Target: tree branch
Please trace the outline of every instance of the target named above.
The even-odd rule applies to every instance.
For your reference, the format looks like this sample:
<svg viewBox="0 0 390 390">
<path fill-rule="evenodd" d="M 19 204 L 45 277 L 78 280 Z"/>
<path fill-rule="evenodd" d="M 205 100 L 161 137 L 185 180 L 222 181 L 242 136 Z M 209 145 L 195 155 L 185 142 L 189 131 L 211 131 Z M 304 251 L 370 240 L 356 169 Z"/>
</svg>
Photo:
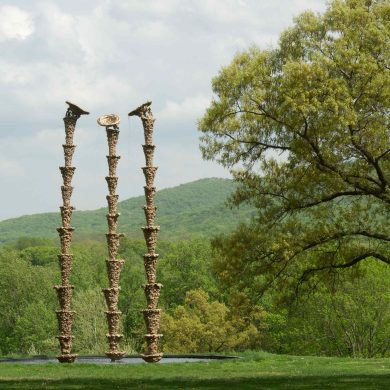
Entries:
<svg viewBox="0 0 390 390">
<path fill-rule="evenodd" d="M 284 151 L 288 150 L 291 150 L 291 148 L 287 146 L 278 145 L 274 145 L 259 141 L 247 141 L 233 137 L 231 134 L 227 133 L 223 133 L 223 135 L 227 136 L 227 137 L 236 142 L 248 144 L 253 144 L 257 146 L 262 146 L 266 148 L 284 150 Z"/>
<path fill-rule="evenodd" d="M 371 154 L 368 150 L 367 150 L 361 145 L 357 143 L 354 137 L 354 130 L 351 125 L 348 125 L 350 136 L 351 141 L 354 146 L 361 154 L 366 160 L 369 163 L 373 166 L 381 183 L 380 187 L 384 190 L 387 184 L 388 184 L 383 172 L 377 161 Z"/>
<path fill-rule="evenodd" d="M 320 267 L 313 268 L 307 269 L 303 272 L 299 280 L 299 284 L 307 280 L 307 278 L 311 273 L 332 269 L 341 269 L 350 267 L 369 257 L 373 257 L 389 265 L 390 265 L 390 259 L 386 257 L 379 253 L 371 251 L 373 252 L 368 252 L 355 257 L 347 262 L 335 264 L 330 264 Z"/>
<path fill-rule="evenodd" d="M 358 191 L 354 190 L 356 191 L 345 191 L 337 192 L 331 195 L 327 196 L 325 196 L 317 201 L 315 201 L 299 206 L 295 208 L 289 208 L 288 211 L 299 210 L 312 207 L 320 204 L 325 203 L 340 197 L 347 196 L 358 196 L 365 195 L 367 194 L 362 191 Z"/>
</svg>

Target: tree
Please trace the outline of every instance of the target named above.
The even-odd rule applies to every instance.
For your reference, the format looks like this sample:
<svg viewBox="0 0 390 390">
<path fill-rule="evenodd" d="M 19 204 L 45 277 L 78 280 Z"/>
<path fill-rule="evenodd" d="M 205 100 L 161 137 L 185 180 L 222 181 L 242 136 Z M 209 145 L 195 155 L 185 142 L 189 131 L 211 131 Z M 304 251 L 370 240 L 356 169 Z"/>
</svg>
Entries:
<svg viewBox="0 0 390 390">
<path fill-rule="evenodd" d="M 58 259 L 57 257 L 58 253 L 58 248 L 54 246 L 31 246 L 33 247 L 28 247 L 20 251 L 20 257 L 24 260 L 34 265 L 39 266 L 43 266 L 47 264 L 53 263 L 57 265 Z"/>
<path fill-rule="evenodd" d="M 51 265 L 45 266 L 34 266 L 30 262 L 18 257 L 18 252 L 0 248 L 0 350 L 0 354 L 19 353 L 25 353 L 31 348 L 41 353 L 53 350 L 50 344 L 46 342 L 56 330 L 57 326 L 54 311 L 56 307 L 56 297 L 52 287 L 55 282 L 56 270 Z"/>
<path fill-rule="evenodd" d="M 371 258 L 390 264 L 390 137 L 389 122 L 390 100 L 390 3 L 385 0 L 333 0 L 324 14 L 304 13 L 297 17 L 293 26 L 281 35 L 278 47 L 272 50 L 260 50 L 254 47 L 237 55 L 229 66 L 224 67 L 212 83 L 215 98 L 199 123 L 202 153 L 205 159 L 215 160 L 229 169 L 240 186 L 232 199 L 233 204 L 251 203 L 258 209 L 257 216 L 251 225 L 242 226 L 229 238 L 216 240 L 217 259 L 216 266 L 221 278 L 227 285 L 240 287 L 251 284 L 257 292 L 278 283 L 285 288 L 287 284 L 313 280 L 316 272 L 331 274 L 336 270 L 356 265 L 364 259 Z"/>
<path fill-rule="evenodd" d="M 107 309 L 105 304 L 103 295 L 100 288 L 94 288 L 91 286 L 88 290 L 76 291 L 73 302 L 73 307 L 77 314 L 77 316 L 74 322 L 74 328 L 73 332 L 76 338 L 74 345 L 77 349 L 83 353 L 96 353 L 100 354 L 108 350 L 105 334 L 107 333 L 107 325 L 104 313 Z"/>
<path fill-rule="evenodd" d="M 47 307 L 47 301 L 38 300 L 40 301 L 34 301 L 26 305 L 16 319 L 16 323 L 14 329 L 13 338 L 15 342 L 14 352 L 25 354 L 50 354 L 52 355 L 58 352 L 58 341 L 54 338 L 57 334 L 57 321 L 53 307 Z"/>
<path fill-rule="evenodd" d="M 352 276 L 346 269 L 339 273 L 339 278 L 329 285 L 322 284 L 321 288 L 308 296 L 301 298 L 299 303 L 289 310 L 290 314 L 284 328 L 288 331 L 285 335 L 283 352 L 303 354 L 322 354 L 330 356 L 373 357 L 385 357 L 390 348 L 390 268 L 385 264 L 370 260 L 362 263 L 359 276 Z"/>
<path fill-rule="evenodd" d="M 189 353 L 204 352 L 212 352 L 231 351 L 235 349 L 243 349 L 252 348 L 260 345 L 261 334 L 260 329 L 254 324 L 262 319 L 264 314 L 260 307 L 256 307 L 252 308 L 252 317 L 250 322 L 244 317 L 240 316 L 238 317 L 231 313 L 225 304 L 217 301 L 210 302 L 208 294 L 202 290 L 198 289 L 187 292 L 184 304 L 176 307 L 172 314 L 164 314 L 162 325 L 162 333 L 164 333 L 164 350 L 171 352 Z"/>
<path fill-rule="evenodd" d="M 158 270 L 160 274 L 159 279 L 164 287 L 162 291 L 161 302 L 167 309 L 184 303 L 185 298 L 188 291 L 201 288 L 213 297 L 217 296 L 217 287 L 211 271 L 211 250 L 209 242 L 204 242 L 204 240 L 192 240 L 173 243 L 169 252 L 161 260 Z"/>
</svg>

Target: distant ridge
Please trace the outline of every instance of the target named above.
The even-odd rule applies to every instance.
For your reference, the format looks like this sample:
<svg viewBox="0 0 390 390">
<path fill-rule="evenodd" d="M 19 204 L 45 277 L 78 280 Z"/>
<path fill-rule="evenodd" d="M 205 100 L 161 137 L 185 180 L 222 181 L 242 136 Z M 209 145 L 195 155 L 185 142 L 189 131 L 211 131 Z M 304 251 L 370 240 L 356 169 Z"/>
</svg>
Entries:
<svg viewBox="0 0 390 390">
<path fill-rule="evenodd" d="M 158 216 L 157 221 L 161 226 L 161 239 L 186 239 L 198 237 L 208 237 L 233 230 L 238 223 L 248 221 L 252 215 L 253 209 L 247 206 L 231 210 L 225 206 L 225 202 L 235 188 L 235 184 L 231 179 L 207 178 L 158 191 L 156 195 L 156 204 L 158 208 Z M 59 212 L 51 212 L 31 215 L 0 221 L 0 244 L 16 240 L 20 237 L 57 237 L 56 229 L 60 224 L 60 217 Z M 121 201 L 118 206 L 120 214 L 120 231 L 133 238 L 143 239 L 141 228 L 146 223 L 142 207 L 145 203 L 144 195 Z M 103 238 L 107 228 L 105 215 L 107 212 L 106 207 L 91 211 L 76 211 L 73 216 L 72 225 L 76 228 L 75 238 Z"/>
</svg>

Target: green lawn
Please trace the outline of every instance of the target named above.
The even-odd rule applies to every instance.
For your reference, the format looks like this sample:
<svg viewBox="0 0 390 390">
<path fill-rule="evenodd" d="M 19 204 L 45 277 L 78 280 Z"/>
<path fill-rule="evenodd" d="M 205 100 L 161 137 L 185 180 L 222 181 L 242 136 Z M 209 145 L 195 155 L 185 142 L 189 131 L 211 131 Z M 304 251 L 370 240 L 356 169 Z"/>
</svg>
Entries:
<svg viewBox="0 0 390 390">
<path fill-rule="evenodd" d="M 373 359 L 367 360 L 359 359 L 291 356 L 262 353 L 243 354 L 243 359 L 232 361 L 223 361 L 148 365 L 144 364 L 130 365 L 94 365 L 90 364 L 62 365 L 57 364 L 31 365 L 0 363 L 0 389 L 130 389 L 225 389 L 372 389 L 390 389 L 390 359 Z"/>
</svg>

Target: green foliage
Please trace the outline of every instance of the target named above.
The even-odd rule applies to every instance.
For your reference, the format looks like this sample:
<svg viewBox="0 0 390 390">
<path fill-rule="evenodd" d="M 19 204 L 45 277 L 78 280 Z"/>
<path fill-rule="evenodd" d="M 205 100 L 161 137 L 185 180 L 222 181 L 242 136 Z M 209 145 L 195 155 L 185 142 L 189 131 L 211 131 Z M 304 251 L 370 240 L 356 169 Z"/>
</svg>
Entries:
<svg viewBox="0 0 390 390">
<path fill-rule="evenodd" d="M 74 260 L 71 278 L 71 282 L 81 290 L 86 290 L 92 287 L 93 288 L 96 286 L 104 287 L 107 282 L 106 271 L 106 264 L 105 264 L 107 249 L 104 242 L 84 242 L 73 245 L 72 250 L 74 254 Z"/>
<path fill-rule="evenodd" d="M 300 353 L 319 353 L 327 355 L 361 357 L 369 358 L 377 356 L 387 356 L 390 346 L 390 268 L 371 259 L 361 267 L 362 276 L 357 278 L 345 272 L 339 273 L 333 282 L 303 299 L 291 314 L 287 327 L 294 328 L 294 333 L 302 335 L 300 339 L 290 340 L 290 348 Z M 303 338 L 306 343 L 301 343 Z"/>
<path fill-rule="evenodd" d="M 18 250 L 22 250 L 28 248 L 51 245 L 53 244 L 53 240 L 47 238 L 39 237 L 31 237 L 21 236 L 23 237 L 19 237 L 13 245 L 14 248 Z"/>
<path fill-rule="evenodd" d="M 158 280 L 162 283 L 164 287 L 162 291 L 162 302 L 167 309 L 175 306 L 184 304 L 186 293 L 191 290 L 202 289 L 214 298 L 219 294 L 211 269 L 211 249 L 209 243 L 199 240 L 174 243 L 159 263 L 158 272 L 159 273 Z"/>
<path fill-rule="evenodd" d="M 236 187 L 232 180 L 212 178 L 200 180 L 175 187 L 158 191 L 156 195 L 156 204 L 158 208 L 158 222 L 162 227 L 160 235 L 161 239 L 177 240 L 190 239 L 197 237 L 207 238 L 216 234 L 233 230 L 238 221 L 249 221 L 253 208 L 244 206 L 238 210 L 230 210 L 224 204 Z M 31 215 L 0 221 L 0 243 L 10 242 L 18 240 L 17 249 L 31 246 L 29 242 L 36 244 L 36 237 L 57 237 L 56 229 L 60 224 L 60 212 Z M 81 241 L 103 239 L 107 229 L 106 224 L 106 207 L 92 211 L 75 211 L 72 222 L 75 228 L 75 241 Z M 145 203 L 144 195 L 119 202 L 118 208 L 121 214 L 119 221 L 119 229 L 126 234 L 129 238 L 142 240 L 143 236 L 140 227 L 145 224 L 145 217 L 142 207 Z M 46 241 L 39 245 L 47 245 Z"/>
<path fill-rule="evenodd" d="M 261 334 L 254 324 L 246 321 L 243 317 L 232 317 L 230 312 L 226 305 L 217 301 L 210 302 L 208 294 L 200 289 L 187 292 L 184 305 L 178 305 L 171 315 L 165 314 L 163 320 L 163 331 L 166 335 L 164 345 L 164 350 L 169 352 L 190 353 L 196 353 L 230 351 L 236 349 L 246 349 L 258 345 Z"/>
<path fill-rule="evenodd" d="M 58 246 L 42 246 L 43 240 L 30 241 L 33 246 L 19 245 L 25 240 L 20 240 L 16 247 L 22 249 L 16 250 L 8 246 L 0 249 L 0 308 L 2 315 L 0 322 L 0 338 L 1 354 L 55 354 L 58 350 L 58 344 L 54 337 L 57 333 L 57 322 L 54 311 L 59 308 L 54 290 L 52 286 L 59 283 L 60 277 L 57 254 L 59 250 Z M 76 243 L 72 248 L 74 259 L 71 281 L 75 288 L 72 306 L 77 313 L 74 323 L 73 333 L 76 337 L 73 350 L 80 353 L 103 353 L 107 346 L 105 335 L 107 331 L 106 318 L 104 313 L 106 309 L 101 288 L 107 287 L 106 265 L 107 249 L 105 243 L 90 240 Z M 210 247 L 209 242 L 196 241 L 170 243 L 165 241 L 160 241 L 158 250 L 161 256 L 159 281 L 168 287 L 163 289 L 160 306 L 167 310 L 174 310 L 177 305 L 184 303 L 185 294 L 188 290 L 202 287 L 214 296 L 218 296 L 218 290 L 209 268 L 210 256 Z M 123 347 L 128 351 L 140 351 L 143 343 L 144 323 L 141 310 L 145 308 L 145 297 L 141 285 L 145 283 L 143 255 L 146 251 L 145 242 L 140 240 L 131 240 L 127 238 L 122 241 L 119 254 L 125 261 L 121 279 L 122 290 L 120 297 L 119 307 L 123 314 L 124 336 Z"/>
<path fill-rule="evenodd" d="M 55 278 L 56 269 L 49 265 L 45 267 L 35 266 L 19 257 L 17 252 L 3 249 L 0 253 L 0 348 L 1 354 L 7 354 L 12 352 L 25 353 L 32 347 L 38 349 L 43 346 L 53 333 L 50 329 L 54 329 L 55 323 L 52 322 L 55 308 L 55 295 L 52 288 Z M 40 309 L 44 311 L 37 317 Z"/>
<path fill-rule="evenodd" d="M 210 243 L 199 240 L 173 242 L 159 241 L 158 251 L 160 255 L 158 269 L 158 281 L 164 285 L 160 299 L 160 306 L 167 310 L 173 309 L 184 302 L 186 292 L 192 289 L 201 288 L 205 289 L 208 293 L 216 295 L 218 289 L 211 273 L 210 264 Z M 141 350 L 143 344 L 144 322 L 140 312 L 145 307 L 145 297 L 141 285 L 145 283 L 143 260 L 143 255 L 145 251 L 145 245 L 144 241 L 124 239 L 121 244 L 120 257 L 126 259 L 121 278 L 121 285 L 126 287 L 121 292 L 119 306 L 124 316 L 124 332 L 128 345 L 135 350 Z"/>
<path fill-rule="evenodd" d="M 87 354 L 92 352 L 102 354 L 108 349 L 106 340 L 107 326 L 106 319 L 103 313 L 107 310 L 103 295 L 100 289 L 91 287 L 86 290 L 76 291 L 73 303 L 73 307 L 77 314 L 74 324 L 74 329 L 73 333 L 78 341 L 75 344 L 76 352 Z"/>
<path fill-rule="evenodd" d="M 58 248 L 54 247 L 40 246 L 33 246 L 28 248 L 23 249 L 20 253 L 20 257 L 33 265 L 41 265 L 41 266 L 52 263 L 58 263 Z"/>
<path fill-rule="evenodd" d="M 390 131 L 389 123 L 390 101 L 390 3 L 385 0 L 338 0 L 330 2 L 324 14 L 304 13 L 296 18 L 293 26 L 282 34 L 277 48 L 264 51 L 254 47 L 237 55 L 229 65 L 223 68 L 212 84 L 215 97 L 199 124 L 204 158 L 217 161 L 231 170 L 239 186 L 231 201 L 235 204 L 248 203 L 257 209 L 257 215 L 250 226 L 239 228 L 233 236 L 216 242 L 220 280 L 228 287 L 238 284 L 241 289 L 251 284 L 253 291 L 264 290 L 278 283 L 279 288 L 291 292 L 286 286 L 308 281 L 315 283 L 314 273 L 330 274 L 335 269 L 351 266 L 372 256 L 390 265 Z"/>
<path fill-rule="evenodd" d="M 359 267 L 353 275 L 348 272 L 339 272 L 325 282 L 318 279 L 317 289 L 311 292 L 306 290 L 294 304 L 282 299 L 284 293 L 274 289 L 261 296 L 250 286 L 244 289 L 221 289 L 210 267 L 210 244 L 206 241 L 195 240 L 184 242 L 159 242 L 160 257 L 158 281 L 164 284 L 159 306 L 166 312 L 163 319 L 164 347 L 166 352 L 212 352 L 248 349 L 261 349 L 278 353 L 353 356 L 388 356 L 390 301 L 389 269 L 373 260 Z M 58 248 L 49 246 L 35 246 L 19 250 L 4 248 L 0 250 L 0 354 L 56 354 L 58 349 L 55 311 L 58 305 L 53 285 L 59 283 L 58 262 L 48 261 Z M 72 306 L 77 312 L 73 330 L 75 337 L 74 350 L 82 354 L 103 353 L 107 347 L 105 335 L 107 331 L 104 300 L 101 288 L 108 286 L 105 266 L 106 246 L 100 242 L 87 241 L 73 246 L 75 260 L 72 275 L 75 292 Z M 128 352 L 142 351 L 145 327 L 141 312 L 145 307 L 145 297 L 141 286 L 145 281 L 142 256 L 145 251 L 144 241 L 124 239 L 120 251 L 120 257 L 126 259 L 122 272 L 119 308 L 123 313 L 123 332 L 125 336 L 122 346 Z"/>
<path fill-rule="evenodd" d="M 30 303 L 25 305 L 22 310 L 19 317 L 16 318 L 16 322 L 14 330 L 13 337 L 15 344 L 12 351 L 27 355 L 36 355 L 41 353 L 54 354 L 58 351 L 58 344 L 55 338 L 56 332 L 56 317 L 53 309 L 53 305 L 50 306 L 52 310 L 48 310 L 47 303 L 47 299 L 43 300 L 35 300 Z"/>
<path fill-rule="evenodd" d="M 124 239 L 121 244 L 120 251 L 120 257 L 126 260 L 121 275 L 121 283 L 122 289 L 120 295 L 119 308 L 123 314 L 123 324 L 126 341 L 128 348 L 136 351 L 140 351 L 143 343 L 144 325 L 144 321 L 140 311 L 145 308 L 145 295 L 141 287 L 145 282 L 143 259 L 143 254 L 146 252 L 145 247 L 145 242 L 141 240 L 136 240 Z M 162 256 L 169 244 L 161 242 L 158 249 Z"/>
</svg>

